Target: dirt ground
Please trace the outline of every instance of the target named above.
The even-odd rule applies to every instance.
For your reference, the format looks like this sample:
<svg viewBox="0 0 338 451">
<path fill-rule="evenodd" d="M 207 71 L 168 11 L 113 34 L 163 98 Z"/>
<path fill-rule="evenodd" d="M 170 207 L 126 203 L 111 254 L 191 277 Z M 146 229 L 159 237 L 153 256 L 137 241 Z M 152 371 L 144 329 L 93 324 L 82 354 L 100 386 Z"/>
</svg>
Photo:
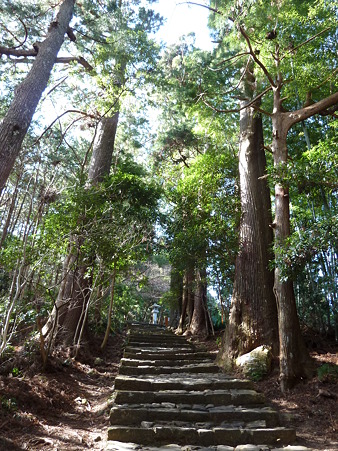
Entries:
<svg viewBox="0 0 338 451">
<path fill-rule="evenodd" d="M 0 451 L 33 450 L 76 451 L 86 449 L 105 450 L 107 431 L 109 420 L 109 397 L 111 396 L 125 337 L 122 334 L 111 338 L 106 351 L 100 355 L 98 343 L 92 343 L 90 355 L 82 356 L 77 362 L 60 354 L 52 359 L 46 371 L 42 372 L 38 363 L 32 363 L 32 358 L 8 359 L 0 363 Z M 285 396 L 280 394 L 277 374 L 272 374 L 263 381 L 257 383 L 257 390 L 264 392 L 269 402 L 281 412 L 284 425 L 296 427 L 299 444 L 317 450 L 338 450 L 337 379 L 328 377 L 321 381 L 316 377 L 309 382 L 299 385 Z M 326 348 L 312 353 L 318 364 L 329 363 L 338 364 L 337 347 L 327 344 Z M 215 339 L 210 339 L 205 343 L 210 350 L 217 351 Z M 23 350 L 17 350 L 21 356 Z"/>
<path fill-rule="evenodd" d="M 113 390 L 113 386 L 123 348 L 124 335 L 120 335 L 111 338 L 104 353 L 99 352 L 99 342 L 91 343 L 90 352 L 85 356 L 81 356 L 77 362 L 61 354 L 52 359 L 46 371 L 42 372 L 38 363 L 28 366 L 28 361 L 20 357 L 11 362 L 3 362 L 0 366 L 0 451 L 32 450 L 43 450 L 64 451 L 88 449 L 105 449 L 109 410 L 108 402 Z M 18 373 L 10 368 L 18 364 Z"/>
</svg>

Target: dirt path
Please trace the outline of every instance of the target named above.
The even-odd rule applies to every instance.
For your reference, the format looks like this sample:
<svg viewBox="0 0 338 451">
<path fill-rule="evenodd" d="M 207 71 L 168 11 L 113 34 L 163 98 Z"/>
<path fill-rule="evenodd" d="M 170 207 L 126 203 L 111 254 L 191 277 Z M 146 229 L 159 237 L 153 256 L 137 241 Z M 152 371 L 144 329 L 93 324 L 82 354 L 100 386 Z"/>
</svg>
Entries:
<svg viewBox="0 0 338 451">
<path fill-rule="evenodd" d="M 20 373 L 14 377 L 12 373 L 0 376 L 0 394 L 1 398 L 0 421 L 0 451 L 31 450 L 54 450 L 64 451 L 88 449 L 105 449 L 109 416 L 109 410 L 108 401 L 113 389 L 113 384 L 121 354 L 123 336 L 111 342 L 105 354 L 99 358 L 94 358 L 85 363 L 60 358 L 53 360 L 47 372 L 30 375 L 29 371 Z"/>
</svg>

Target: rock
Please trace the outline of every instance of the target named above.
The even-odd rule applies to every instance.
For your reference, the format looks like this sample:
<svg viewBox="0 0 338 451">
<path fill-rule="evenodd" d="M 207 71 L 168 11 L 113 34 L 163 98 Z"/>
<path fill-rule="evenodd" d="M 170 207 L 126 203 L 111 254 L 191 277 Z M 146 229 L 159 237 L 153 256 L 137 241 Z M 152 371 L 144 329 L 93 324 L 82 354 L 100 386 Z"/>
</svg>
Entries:
<svg viewBox="0 0 338 451">
<path fill-rule="evenodd" d="M 236 365 L 242 368 L 244 373 L 249 377 L 254 380 L 261 380 L 264 376 L 270 372 L 271 368 L 272 355 L 271 354 L 271 347 L 263 345 L 256 348 L 250 352 L 241 356 L 236 359 Z"/>
<path fill-rule="evenodd" d="M 103 359 L 100 358 L 100 357 L 96 357 L 98 358 L 95 358 L 94 363 L 95 366 L 98 366 L 102 364 L 103 363 Z"/>
</svg>

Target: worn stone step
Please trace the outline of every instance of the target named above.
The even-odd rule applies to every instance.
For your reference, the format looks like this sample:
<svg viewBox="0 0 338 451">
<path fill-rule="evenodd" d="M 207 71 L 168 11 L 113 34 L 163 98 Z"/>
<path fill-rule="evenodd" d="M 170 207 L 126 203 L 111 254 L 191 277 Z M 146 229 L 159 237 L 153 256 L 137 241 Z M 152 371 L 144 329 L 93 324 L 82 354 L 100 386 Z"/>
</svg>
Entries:
<svg viewBox="0 0 338 451">
<path fill-rule="evenodd" d="M 196 348 L 192 345 L 188 343 L 171 341 L 169 342 L 163 343 L 163 339 L 162 341 L 158 341 L 150 342 L 142 341 L 128 340 L 127 347 L 127 348 L 144 349 L 152 348 L 165 349 L 171 348 L 176 349 L 178 348 L 186 350 L 191 350 L 192 352 L 196 351 Z"/>
<path fill-rule="evenodd" d="M 180 366 L 194 364 L 191 362 L 195 362 L 197 364 L 207 363 L 211 363 L 212 359 L 208 358 L 193 360 L 189 359 L 181 360 L 168 360 L 164 362 L 163 360 L 137 359 L 132 359 L 123 357 L 120 362 L 122 367 L 123 366 L 138 367 L 143 365 L 152 366 L 163 366 L 165 362 L 166 367 L 173 366 L 171 367 Z"/>
<path fill-rule="evenodd" d="M 188 345 L 187 346 L 181 345 L 176 346 L 174 345 L 167 346 L 163 345 L 149 346 L 131 346 L 127 345 L 124 352 L 130 352 L 128 353 L 137 352 L 159 354 L 165 354 L 163 355 L 171 354 L 184 353 L 193 355 L 196 351 L 195 349 Z"/>
<path fill-rule="evenodd" d="M 133 324 L 130 329 L 124 356 L 121 362 L 119 373 L 115 380 L 114 402 L 110 417 L 112 425 L 108 432 L 108 440 L 118 444 L 117 450 L 130 449 L 158 450 L 156 449 L 194 449 L 218 451 L 266 451 L 274 449 L 281 451 L 283 444 L 293 443 L 296 437 L 293 429 L 279 427 L 279 414 L 264 404 L 264 395 L 255 391 L 252 381 L 233 378 L 222 373 L 213 362 L 214 356 L 188 341 L 183 337 L 179 337 L 158 326 Z"/>
<path fill-rule="evenodd" d="M 115 390 L 113 398 L 116 404 L 126 404 L 157 403 L 170 402 L 178 405 L 187 404 L 191 405 L 196 404 L 201 404 L 217 406 L 222 405 L 226 406 L 227 405 L 259 405 L 265 403 L 265 396 L 262 394 L 250 389 L 232 389 L 228 390 L 216 390 L 194 391 L 179 390 L 151 391 L 133 391 Z"/>
<path fill-rule="evenodd" d="M 193 451 L 263 451 L 315 451 L 312 449 L 301 446 L 289 446 L 275 448 L 275 446 L 262 444 L 258 445 L 249 444 L 234 446 L 236 447 L 224 445 L 204 446 L 187 445 L 183 447 L 180 445 L 174 444 L 170 444 L 162 446 L 141 445 L 134 443 L 127 442 L 109 441 L 106 446 L 105 451 L 132 451 L 136 450 L 141 451 Z"/>
<path fill-rule="evenodd" d="M 143 375 L 150 374 L 148 375 L 163 374 L 170 374 L 177 373 L 175 374 L 186 373 L 216 373 L 220 371 L 219 367 L 212 363 L 193 363 L 191 364 L 187 364 L 179 367 L 173 366 L 164 366 L 142 365 L 137 366 L 139 367 L 124 365 L 122 365 L 119 370 L 119 374 L 124 375 Z"/>
<path fill-rule="evenodd" d="M 293 429 L 280 427 L 276 428 L 238 428 L 216 427 L 212 429 L 198 429 L 191 427 L 182 427 L 167 425 L 169 426 L 140 427 L 126 426 L 111 426 L 108 430 L 108 439 L 123 442 L 133 442 L 144 445 L 161 445 L 174 443 L 181 445 L 202 445 L 206 446 L 215 445 L 220 445 L 237 446 L 241 444 L 259 444 L 263 443 L 267 445 L 289 443 L 294 441 L 296 437 Z"/>
<path fill-rule="evenodd" d="M 193 360 L 209 358 L 213 358 L 210 353 L 202 351 L 195 351 L 197 352 L 182 350 L 184 351 L 174 350 L 170 350 L 166 352 L 160 351 L 153 349 L 141 350 L 136 348 L 132 349 L 126 348 L 124 354 L 124 358 L 139 359 L 144 359 L 167 360 L 187 360 L 185 359 Z"/>
<path fill-rule="evenodd" d="M 153 342 L 162 341 L 170 342 L 175 341 L 173 342 L 189 343 L 186 339 L 185 337 L 179 336 L 176 335 L 171 332 L 164 331 L 166 332 L 162 333 L 138 333 L 134 332 L 127 335 L 128 339 L 128 340 Z"/>
<path fill-rule="evenodd" d="M 146 391 L 171 390 L 186 390 L 190 391 L 195 390 L 199 391 L 206 390 L 253 389 L 253 384 L 250 380 L 235 379 L 222 374 L 209 374 L 206 378 L 204 374 L 197 373 L 195 374 L 183 374 L 174 375 L 176 374 L 165 375 L 148 375 L 135 377 L 127 375 L 118 375 L 115 379 L 115 390 L 130 390 L 135 391 L 139 390 Z"/>
<path fill-rule="evenodd" d="M 120 425 L 141 425 L 142 421 L 151 422 L 178 422 L 195 423 L 195 428 L 197 423 L 203 423 L 203 427 L 208 428 L 226 423 L 230 424 L 237 421 L 237 427 L 245 427 L 248 423 L 252 423 L 257 427 L 274 427 L 279 425 L 279 416 L 277 412 L 269 407 L 252 408 L 239 406 L 209 406 L 204 404 L 186 405 L 179 406 L 172 403 L 165 403 L 161 404 L 147 404 L 139 405 L 135 404 L 123 405 L 116 405 L 111 409 L 110 418 L 111 424 Z"/>
</svg>

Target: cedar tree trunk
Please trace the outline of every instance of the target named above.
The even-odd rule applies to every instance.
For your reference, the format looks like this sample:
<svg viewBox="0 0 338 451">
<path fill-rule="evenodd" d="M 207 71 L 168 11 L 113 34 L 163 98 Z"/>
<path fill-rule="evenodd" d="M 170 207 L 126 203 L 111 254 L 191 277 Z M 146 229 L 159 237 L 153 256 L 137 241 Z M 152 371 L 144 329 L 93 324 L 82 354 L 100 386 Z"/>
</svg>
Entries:
<svg viewBox="0 0 338 451">
<path fill-rule="evenodd" d="M 211 330 L 211 326 L 207 306 L 207 278 L 206 269 L 201 269 L 203 270 L 197 269 L 195 273 L 194 305 L 193 313 L 189 329 L 189 332 L 193 335 L 199 335 L 208 336 Z"/>
<path fill-rule="evenodd" d="M 283 392 L 291 387 L 297 382 L 312 375 L 312 366 L 310 357 L 303 340 L 301 333 L 297 311 L 292 280 L 281 278 L 280 268 L 276 267 L 274 289 L 277 303 L 279 324 L 280 354 L 280 370 L 281 388 Z M 287 135 L 290 128 L 295 124 L 317 114 L 333 114 L 338 108 L 338 92 L 320 101 L 292 112 L 285 111 L 282 105 L 281 92 L 281 83 L 273 88 L 274 96 L 274 107 L 272 116 L 273 134 L 272 148 L 274 157 L 274 164 L 279 172 L 286 168 L 288 153 L 287 148 Z M 275 186 L 275 217 L 274 226 L 276 246 L 282 246 L 290 234 L 289 192 L 287 187 L 278 182 Z"/>
<path fill-rule="evenodd" d="M 229 323 L 225 333 L 221 350 L 217 359 L 225 366 L 230 366 L 235 358 L 263 344 L 270 345 L 274 354 L 278 356 L 278 332 L 277 311 L 273 288 L 274 277 L 272 272 L 269 268 L 269 261 L 273 259 L 272 249 L 273 233 L 271 228 L 272 218 L 271 209 L 270 192 L 265 175 L 266 166 L 261 115 L 252 107 L 241 109 L 240 118 L 239 164 L 241 207 L 239 250 L 236 260 L 234 286 L 231 305 Z M 255 79 L 252 73 L 248 70 L 242 87 L 247 98 L 254 98 L 255 86 Z M 244 107 L 247 101 L 242 101 L 240 106 Z"/>
<path fill-rule="evenodd" d="M 71 236 L 70 252 L 65 259 L 64 278 L 61 284 L 56 305 L 49 320 L 43 331 L 44 335 L 50 331 L 53 323 L 57 320 L 57 333 L 64 344 L 69 345 L 78 341 L 78 332 L 83 329 L 82 322 L 87 322 L 86 307 L 90 296 L 92 279 L 86 275 L 91 265 L 82 263 L 82 258 L 80 250 L 83 238 Z M 89 170 L 88 185 L 94 185 L 102 181 L 105 176 L 109 174 L 113 153 L 119 114 L 117 113 L 110 118 L 103 118 L 96 136 Z M 94 264 L 95 256 L 92 256 L 92 264 Z"/>
<path fill-rule="evenodd" d="M 194 302 L 193 299 L 193 290 L 194 272 L 193 267 L 190 267 L 185 270 L 183 280 L 182 308 L 179 323 L 176 333 L 183 334 L 185 327 L 186 319 L 188 316 L 188 325 L 190 325 L 193 313 Z"/>
<path fill-rule="evenodd" d="M 75 0 L 64 0 L 55 19 L 50 25 L 46 39 L 39 46 L 39 51 L 27 76 L 20 85 L 16 88 L 14 98 L 0 126 L 0 194 L 4 187 L 15 162 L 37 106 L 46 87 L 58 53 L 63 43 L 65 34 L 68 28 L 73 13 Z"/>
</svg>

